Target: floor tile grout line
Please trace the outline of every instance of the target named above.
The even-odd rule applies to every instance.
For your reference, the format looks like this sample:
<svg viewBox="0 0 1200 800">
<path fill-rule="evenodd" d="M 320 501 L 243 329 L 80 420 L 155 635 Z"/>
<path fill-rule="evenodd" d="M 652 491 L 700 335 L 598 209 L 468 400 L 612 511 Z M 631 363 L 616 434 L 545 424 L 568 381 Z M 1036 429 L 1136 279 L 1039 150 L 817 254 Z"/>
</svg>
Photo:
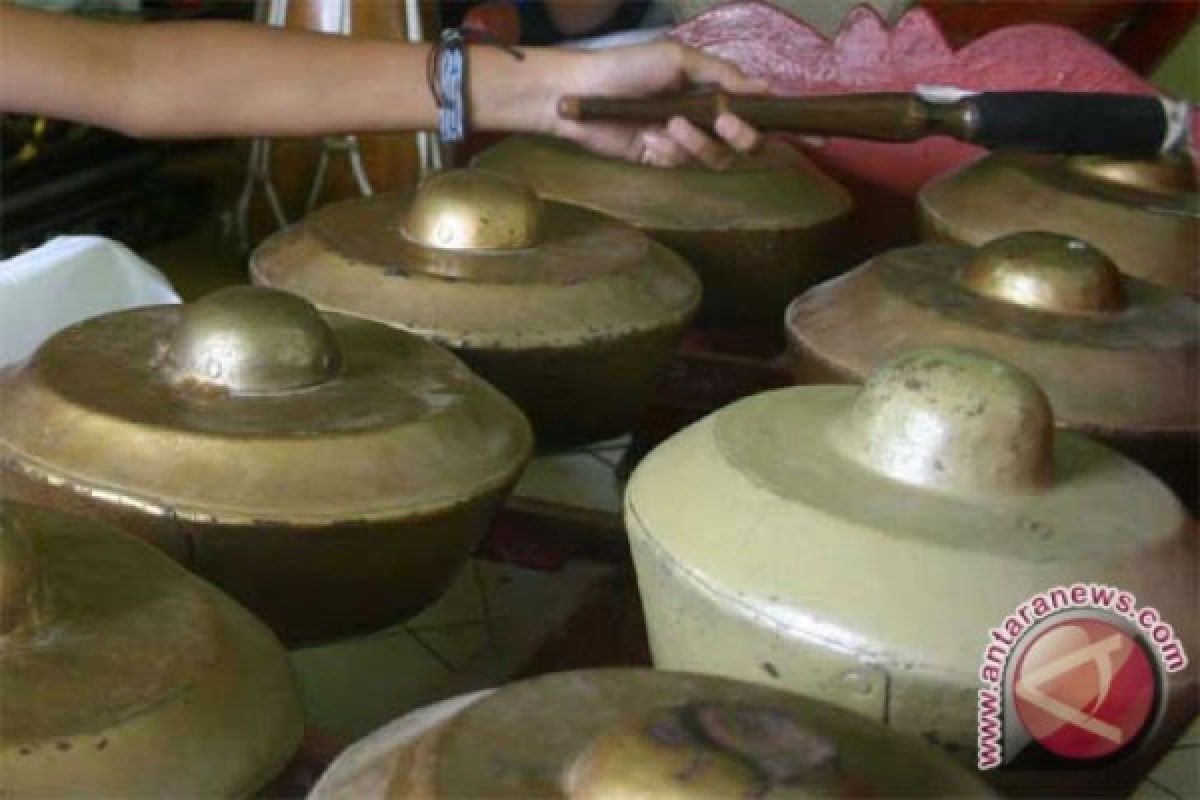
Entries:
<svg viewBox="0 0 1200 800">
<path fill-rule="evenodd" d="M 430 644 L 415 630 L 405 627 L 409 634 L 417 643 L 424 650 L 449 672 L 457 672 L 458 668 L 454 666 L 452 662 L 443 656 Z"/>
</svg>

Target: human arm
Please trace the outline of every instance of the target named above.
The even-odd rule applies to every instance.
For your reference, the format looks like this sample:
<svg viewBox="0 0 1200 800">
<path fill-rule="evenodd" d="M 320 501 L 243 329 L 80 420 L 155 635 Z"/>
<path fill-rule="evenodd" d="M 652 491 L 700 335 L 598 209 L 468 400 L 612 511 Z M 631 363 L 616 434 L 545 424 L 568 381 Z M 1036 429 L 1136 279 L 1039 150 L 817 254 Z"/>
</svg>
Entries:
<svg viewBox="0 0 1200 800">
<path fill-rule="evenodd" d="M 231 22 L 106 23 L 0 6 L 0 110 L 39 114 L 99 125 L 139 137 L 170 138 L 246 135 L 308 135 L 339 132 L 435 129 L 436 107 L 426 83 L 427 46 L 306 33 Z M 644 94 L 697 81 L 719 83 L 732 91 L 761 91 L 763 87 L 726 63 L 666 42 L 594 53 L 530 47 L 520 61 L 496 47 L 470 47 L 468 97 L 472 126 L 481 130 L 545 133 L 564 136 L 605 154 L 664 165 L 679 164 L 693 156 L 719 168 L 731 158 L 731 150 L 679 119 L 662 130 L 645 126 L 571 123 L 557 118 L 556 101 L 563 94 Z M 737 149 L 747 150 L 756 145 L 758 133 L 731 117 L 720 132 Z"/>
</svg>

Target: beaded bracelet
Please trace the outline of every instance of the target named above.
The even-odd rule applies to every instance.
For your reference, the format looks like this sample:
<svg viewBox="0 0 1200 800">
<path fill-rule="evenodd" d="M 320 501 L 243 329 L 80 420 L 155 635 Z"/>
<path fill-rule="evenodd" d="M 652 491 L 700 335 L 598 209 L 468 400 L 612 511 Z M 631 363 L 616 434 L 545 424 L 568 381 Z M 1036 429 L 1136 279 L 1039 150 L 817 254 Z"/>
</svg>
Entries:
<svg viewBox="0 0 1200 800">
<path fill-rule="evenodd" d="M 468 117 L 466 103 L 466 89 L 468 74 L 465 45 L 476 43 L 489 44 L 500 48 L 518 60 L 523 60 L 524 53 L 503 43 L 487 32 L 472 28 L 453 28 L 443 30 L 438 41 L 430 48 L 427 63 L 427 80 L 438 109 L 438 136 L 445 143 L 460 143 L 467 137 Z"/>
</svg>

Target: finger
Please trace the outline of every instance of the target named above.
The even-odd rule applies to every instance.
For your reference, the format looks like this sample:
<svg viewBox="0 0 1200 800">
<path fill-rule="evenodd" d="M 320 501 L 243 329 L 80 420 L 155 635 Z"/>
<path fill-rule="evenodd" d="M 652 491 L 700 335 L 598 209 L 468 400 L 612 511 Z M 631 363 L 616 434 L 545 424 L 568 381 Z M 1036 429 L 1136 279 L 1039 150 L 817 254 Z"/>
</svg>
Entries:
<svg viewBox="0 0 1200 800">
<path fill-rule="evenodd" d="M 719 141 L 705 134 L 685 119 L 677 116 L 671 119 L 666 129 L 669 136 L 679 144 L 690 155 L 714 170 L 723 170 L 729 167 L 734 157 L 733 152 Z"/>
<path fill-rule="evenodd" d="M 642 163 L 659 167 L 676 167 L 684 165 L 692 160 L 690 155 L 677 141 L 666 135 L 657 132 L 647 131 L 641 137 L 642 151 L 638 160 Z"/>
<path fill-rule="evenodd" d="M 715 130 L 729 146 L 740 153 L 747 154 L 753 152 L 760 146 L 762 137 L 758 131 L 733 114 L 725 113 L 719 116 L 715 123 Z"/>
<path fill-rule="evenodd" d="M 706 54 L 694 48 L 684 46 L 682 63 L 684 72 L 692 83 L 701 83 L 716 84 L 729 91 L 740 94 L 765 92 L 768 87 L 767 79 L 749 76 L 735 64 Z"/>
</svg>

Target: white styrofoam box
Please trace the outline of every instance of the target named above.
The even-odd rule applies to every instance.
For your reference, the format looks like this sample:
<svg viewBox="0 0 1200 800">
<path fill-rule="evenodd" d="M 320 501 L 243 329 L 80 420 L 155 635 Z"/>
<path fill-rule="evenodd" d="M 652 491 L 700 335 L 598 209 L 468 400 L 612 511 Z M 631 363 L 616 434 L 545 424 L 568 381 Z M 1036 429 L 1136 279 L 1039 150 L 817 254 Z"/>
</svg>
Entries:
<svg viewBox="0 0 1200 800">
<path fill-rule="evenodd" d="M 37 248 L 0 262 L 0 367 L 26 359 L 46 338 L 72 324 L 97 315 L 139 306 L 179 303 L 181 299 L 161 272 L 120 243 L 98 236 L 64 236 L 52 240 Z"/>
</svg>

